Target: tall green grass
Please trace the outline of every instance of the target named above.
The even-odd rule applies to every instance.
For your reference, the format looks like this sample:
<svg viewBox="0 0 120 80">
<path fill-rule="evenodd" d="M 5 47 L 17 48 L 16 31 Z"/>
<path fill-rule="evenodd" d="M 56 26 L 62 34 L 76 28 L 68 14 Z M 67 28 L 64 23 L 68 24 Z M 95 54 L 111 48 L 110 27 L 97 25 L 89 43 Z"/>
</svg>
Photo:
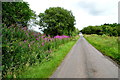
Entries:
<svg viewBox="0 0 120 80">
<path fill-rule="evenodd" d="M 114 60 L 119 64 L 120 64 L 120 53 L 118 51 L 118 37 L 113 37 L 115 36 L 112 37 L 104 35 L 100 36 L 101 35 L 92 34 L 94 35 L 85 35 L 85 37 L 88 41 L 90 43 L 105 55 L 108 56 Z"/>
</svg>

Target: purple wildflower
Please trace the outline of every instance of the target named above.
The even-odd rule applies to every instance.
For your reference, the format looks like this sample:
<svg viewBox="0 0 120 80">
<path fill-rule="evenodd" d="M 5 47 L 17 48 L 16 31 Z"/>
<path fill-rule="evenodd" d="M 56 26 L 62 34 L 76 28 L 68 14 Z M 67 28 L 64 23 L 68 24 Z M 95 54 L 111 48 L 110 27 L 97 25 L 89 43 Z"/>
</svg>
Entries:
<svg viewBox="0 0 120 80">
<path fill-rule="evenodd" d="M 25 27 L 21 28 L 25 31 L 27 30 L 27 27 Z"/>
<path fill-rule="evenodd" d="M 42 42 L 42 46 L 44 46 L 44 42 Z"/>
<path fill-rule="evenodd" d="M 49 37 L 47 41 L 49 42 L 50 41 Z"/>
<path fill-rule="evenodd" d="M 28 47 L 30 47 L 30 44 L 28 44 Z"/>
<path fill-rule="evenodd" d="M 44 38 L 46 36 L 41 36 L 41 38 Z"/>
<path fill-rule="evenodd" d="M 39 40 L 39 38 L 36 38 L 36 40 Z"/>
<path fill-rule="evenodd" d="M 61 36 L 58 35 L 53 38 L 57 39 L 55 38 L 60 39 L 69 38 L 69 36 L 61 35 L 63 36 Z"/>
<path fill-rule="evenodd" d="M 24 44 L 26 41 L 28 40 L 24 40 Z"/>
<path fill-rule="evenodd" d="M 42 40 L 47 40 L 49 38 L 45 38 Z"/>
<path fill-rule="evenodd" d="M 47 36 L 50 37 L 50 35 Z"/>
<path fill-rule="evenodd" d="M 29 36 L 27 32 L 26 34 L 28 36 Z"/>
</svg>

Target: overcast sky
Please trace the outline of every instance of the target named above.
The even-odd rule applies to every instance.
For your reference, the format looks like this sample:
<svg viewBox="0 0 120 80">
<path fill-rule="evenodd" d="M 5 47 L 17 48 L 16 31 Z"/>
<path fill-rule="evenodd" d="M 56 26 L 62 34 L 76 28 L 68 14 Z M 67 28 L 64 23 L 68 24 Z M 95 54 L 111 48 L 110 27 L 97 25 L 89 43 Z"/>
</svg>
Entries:
<svg viewBox="0 0 120 80">
<path fill-rule="evenodd" d="M 71 10 L 73 14 L 74 15 L 76 20 L 76 24 L 75 27 L 76 27 L 80 30 L 84 27 L 86 27 L 90 25 L 94 26 L 95 25 L 100 25 L 106 23 L 118 23 L 118 3 L 120 0 L 24 0 L 24 1 L 29 3 L 30 4 L 30 8 L 36 12 L 36 14 L 42 13 L 47 9 L 50 7 L 61 7 L 68 10 Z"/>
</svg>

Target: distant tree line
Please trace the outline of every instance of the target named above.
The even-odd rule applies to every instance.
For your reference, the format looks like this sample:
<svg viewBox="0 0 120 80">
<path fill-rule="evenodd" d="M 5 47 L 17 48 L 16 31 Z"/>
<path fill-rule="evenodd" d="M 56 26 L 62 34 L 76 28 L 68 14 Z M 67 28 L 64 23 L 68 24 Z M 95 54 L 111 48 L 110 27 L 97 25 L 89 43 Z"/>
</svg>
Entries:
<svg viewBox="0 0 120 80">
<path fill-rule="evenodd" d="M 107 24 L 105 23 L 104 25 L 96 26 L 89 26 L 82 29 L 81 32 L 84 34 L 94 34 L 103 35 L 104 34 L 110 36 L 119 36 L 120 34 L 120 24 L 115 23 L 111 24 Z"/>
</svg>

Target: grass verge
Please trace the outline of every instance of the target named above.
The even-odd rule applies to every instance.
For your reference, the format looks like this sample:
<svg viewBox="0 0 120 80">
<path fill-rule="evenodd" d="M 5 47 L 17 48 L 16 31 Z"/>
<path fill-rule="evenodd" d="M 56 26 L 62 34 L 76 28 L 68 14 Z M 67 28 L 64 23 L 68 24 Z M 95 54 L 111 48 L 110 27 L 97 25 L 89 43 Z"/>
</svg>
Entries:
<svg viewBox="0 0 120 80">
<path fill-rule="evenodd" d="M 110 37 L 105 35 L 101 36 L 93 34 L 94 35 L 85 35 L 86 40 L 91 44 L 97 49 L 105 55 L 111 58 L 117 63 L 120 65 L 120 53 L 118 51 L 118 37 Z"/>
<path fill-rule="evenodd" d="M 71 41 L 63 45 L 59 46 L 59 47 L 56 51 L 52 53 L 52 57 L 49 61 L 47 60 L 48 61 L 44 60 L 44 62 L 38 65 L 29 67 L 26 71 L 16 77 L 21 78 L 49 78 L 57 68 L 60 64 L 64 58 L 71 49 L 72 47 L 76 42 L 76 40 L 72 40 L 74 41 Z"/>
</svg>

